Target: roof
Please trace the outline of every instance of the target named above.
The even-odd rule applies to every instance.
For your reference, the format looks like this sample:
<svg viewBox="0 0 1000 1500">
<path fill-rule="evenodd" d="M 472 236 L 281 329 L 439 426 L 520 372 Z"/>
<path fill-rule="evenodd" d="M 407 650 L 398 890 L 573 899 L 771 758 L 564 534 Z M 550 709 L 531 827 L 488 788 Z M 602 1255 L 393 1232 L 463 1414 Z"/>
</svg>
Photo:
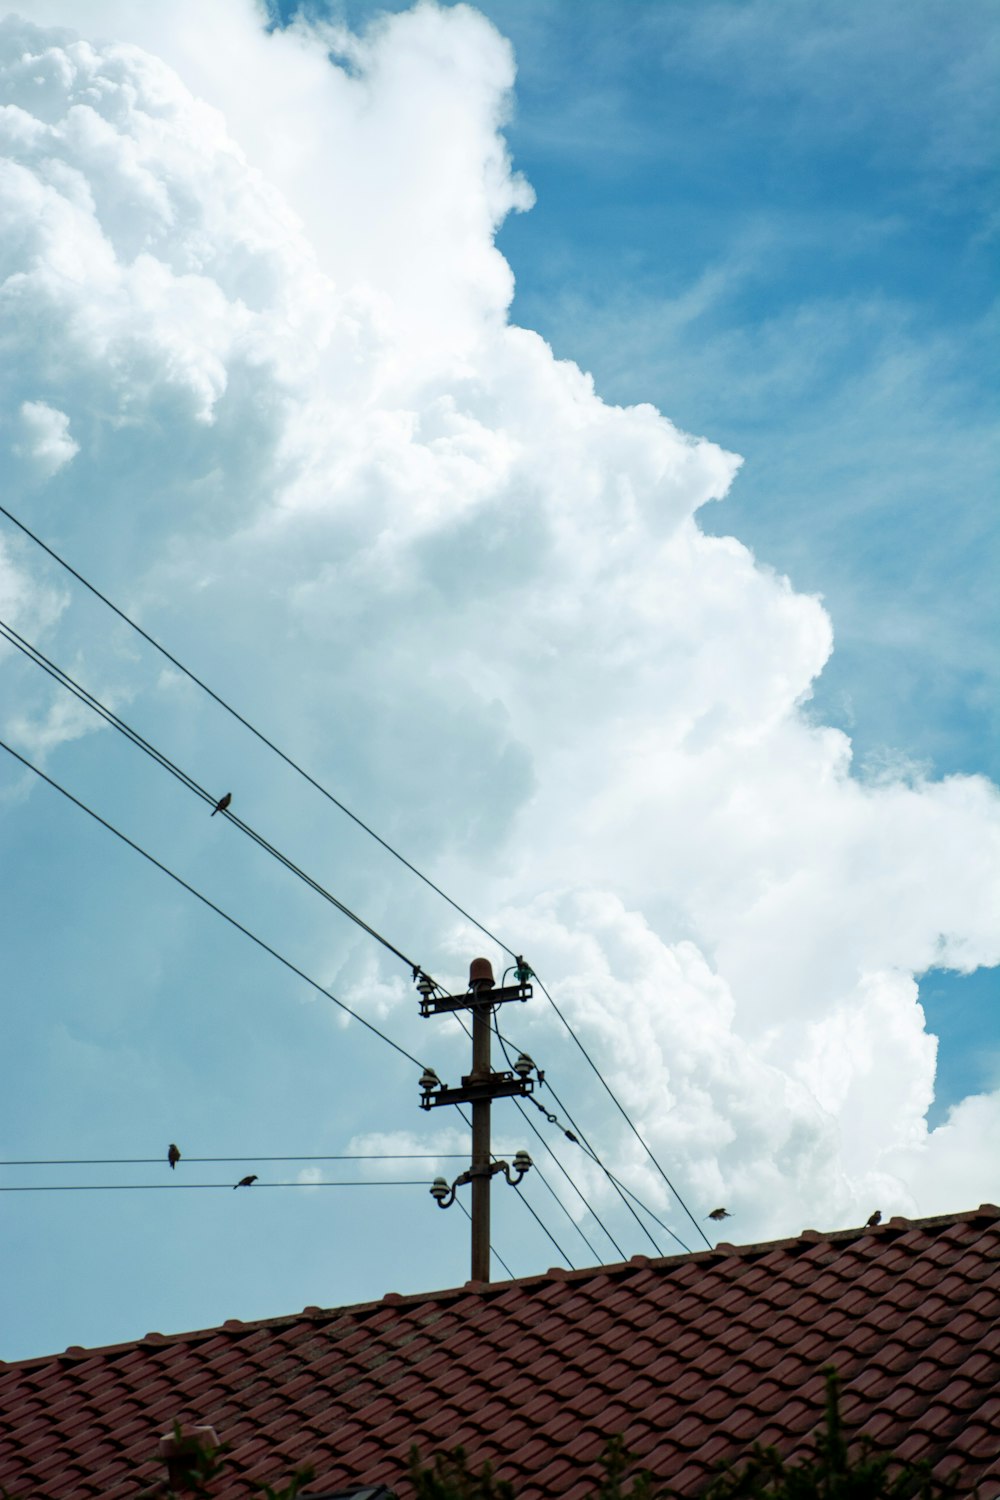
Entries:
<svg viewBox="0 0 1000 1500">
<path fill-rule="evenodd" d="M 174 1419 L 209 1424 L 233 1447 L 228 1496 L 245 1492 L 245 1478 L 277 1482 L 304 1460 L 315 1465 L 317 1493 L 380 1482 L 407 1494 L 408 1451 L 415 1441 L 425 1457 L 459 1443 L 477 1464 L 488 1457 L 524 1500 L 589 1495 L 605 1438 L 619 1431 L 642 1463 L 684 1495 L 697 1495 L 720 1460 L 740 1460 L 756 1438 L 776 1444 L 790 1457 L 802 1451 L 820 1424 L 824 1365 L 833 1364 L 844 1381 L 843 1415 L 849 1437 L 864 1433 L 901 1456 L 931 1459 L 941 1473 L 959 1470 L 969 1490 L 979 1481 L 984 1499 L 1000 1495 L 1000 1208 L 987 1204 L 971 1213 L 827 1234 L 807 1230 L 794 1239 L 653 1260 L 639 1256 L 624 1264 L 404 1297 L 340 1309 L 305 1308 L 302 1313 L 87 1351 L 82 1349 L 0 1366 L 0 1485 L 50 1500 L 123 1497 L 164 1475 L 151 1456 Z"/>
</svg>

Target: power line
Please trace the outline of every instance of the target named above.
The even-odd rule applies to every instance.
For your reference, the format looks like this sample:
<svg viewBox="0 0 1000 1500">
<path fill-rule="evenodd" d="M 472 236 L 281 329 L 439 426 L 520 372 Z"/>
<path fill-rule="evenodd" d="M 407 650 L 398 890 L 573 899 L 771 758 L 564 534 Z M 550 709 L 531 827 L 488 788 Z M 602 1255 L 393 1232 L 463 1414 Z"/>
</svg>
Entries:
<svg viewBox="0 0 1000 1500">
<path fill-rule="evenodd" d="M 577 1134 L 561 1127 L 565 1136 L 583 1149 L 586 1155 L 602 1170 L 617 1192 L 623 1203 L 651 1243 L 657 1256 L 662 1255 L 662 1251 L 648 1228 L 639 1217 L 634 1208 L 618 1185 L 616 1180 L 577 1126 Z M 550 1123 L 559 1123 L 538 1099 L 532 1098 L 531 1101 Z M 624 1259 L 624 1254 L 617 1246 Z"/>
<path fill-rule="evenodd" d="M 550 1122 L 558 1125 L 567 1137 L 573 1139 L 605 1174 L 623 1199 L 625 1194 L 632 1199 L 671 1236 L 686 1253 L 691 1253 L 690 1249 L 674 1230 L 661 1221 L 652 1210 L 608 1168 L 546 1077 L 546 1085 L 576 1133 L 566 1130 L 558 1119 L 550 1114 L 538 1101 L 534 1101 Z M 649 1231 L 643 1226 L 652 1243 L 656 1243 Z M 635 1218 L 641 1223 L 631 1206 L 626 1203 Z"/>
<path fill-rule="evenodd" d="M 537 1162 L 532 1162 L 532 1169 L 575 1230 L 580 1235 L 598 1263 L 600 1262 L 600 1256 L 591 1242 L 566 1205 L 552 1186 Z"/>
<path fill-rule="evenodd" d="M 159 1190 L 172 1191 L 234 1189 L 233 1183 L 200 1183 L 168 1182 L 164 1183 L 119 1184 L 69 1184 L 0 1186 L 0 1192 L 69 1192 L 92 1191 L 146 1191 Z M 426 1179 L 376 1181 L 372 1180 L 324 1180 L 313 1182 L 256 1182 L 251 1186 L 255 1192 L 262 1188 L 297 1188 L 406 1187 L 430 1187 Z"/>
<path fill-rule="evenodd" d="M 0 505 L 0 512 L 64 569 L 135 631 L 178 670 L 205 692 L 225 711 L 235 719 L 342 812 L 461 915 L 512 957 L 518 956 L 507 945 L 460 905 L 294 760 L 172 654 L 6 508 Z"/>
<path fill-rule="evenodd" d="M 525 1122 L 549 1154 L 579 1198 L 586 1210 L 600 1227 L 622 1259 L 626 1259 L 625 1253 L 590 1202 L 529 1116 L 519 1100 L 515 1099 L 517 1107 Z M 600 1262 L 601 1257 L 589 1238 L 574 1218 L 568 1209 L 564 1209 L 592 1253 Z"/>
<path fill-rule="evenodd" d="M 574 1263 L 567 1253 L 561 1246 L 529 1201 L 523 1194 L 518 1183 L 513 1189 L 519 1199 L 523 1203 L 563 1260 L 570 1269 L 577 1269 Z"/>
<path fill-rule="evenodd" d="M 698 1221 L 662 1167 L 652 1150 L 607 1082 L 599 1068 L 542 981 L 535 975 L 540 988 L 589 1065 L 671 1192 L 675 1197 L 709 1249 L 713 1248 Z"/>
<path fill-rule="evenodd" d="M 494 1255 L 507 1273 L 509 1278 L 513 1281 L 514 1275 L 509 1266 L 490 1241 L 490 1248 L 491 1254 Z M 471 1224 L 471 1214 L 462 1199 L 456 1196 L 455 1201 L 460 1209 L 464 1213 Z"/>
<path fill-rule="evenodd" d="M 545 1147 L 578 1195 L 589 1213 L 601 1226 L 624 1259 L 624 1255 L 601 1221 L 595 1210 L 569 1175 L 563 1165 L 527 1115 L 519 1099 L 514 1095 L 513 1101 L 522 1117 Z M 581 1227 L 545 1177 L 537 1163 L 533 1162 L 533 1167 L 542 1182 L 570 1222 L 573 1227 L 584 1240 L 592 1254 L 599 1260 L 600 1258 L 597 1251 Z M 494 1015 L 493 1026 L 509 1069 L 513 1067 L 506 1045 L 506 1040 L 501 1033 Z M 454 1017 L 471 1041 L 472 1034 L 461 1013 L 455 1012 Z"/>
<path fill-rule="evenodd" d="M 0 512 L 172 664 L 324 796 L 430 888 L 512 958 L 519 958 L 514 950 L 452 898 L 329 791 L 181 662 L 7 509 L 0 504 Z M 617 1109 L 709 1249 L 713 1248 L 701 1225 L 675 1187 L 570 1023 L 536 973 L 539 986 Z"/>
<path fill-rule="evenodd" d="M 6 622 L 0 619 L 0 638 L 6 639 L 36 665 L 119 732 L 208 805 L 214 808 L 217 799 L 92 693 L 73 678 Z M 416 973 L 420 968 L 380 933 L 240 818 L 226 808 L 222 814 L 267 853 L 273 857 Z"/>
<path fill-rule="evenodd" d="M 598 1224 L 622 1259 L 626 1258 L 624 1252 L 558 1157 L 526 1112 L 520 1099 L 515 1096 L 514 1102 L 523 1119 L 552 1158 L 587 1210 Z M 600 1261 L 600 1256 L 588 1237 L 567 1208 L 558 1199 L 563 1210 L 587 1245 L 592 1254 Z M 512 1066 L 505 1039 L 499 1029 L 494 1017 L 494 1028 L 508 1067 Z"/>
<path fill-rule="evenodd" d="M 662 1219 L 620 1179 L 616 1177 L 614 1173 L 609 1173 L 613 1181 L 657 1224 L 681 1246 L 685 1253 L 692 1253 L 690 1249 Z"/>
<path fill-rule="evenodd" d="M 148 852 L 6 743 L 0 739 L 0 747 L 80 809 L 162 872 L 288 969 L 315 989 L 414 1065 L 423 1070 L 427 1066 L 411 1053 L 309 976 L 267 943 Z"/>
<path fill-rule="evenodd" d="M 428 1152 L 404 1153 L 313 1155 L 289 1155 L 277 1156 L 267 1155 L 245 1156 L 194 1156 L 186 1154 L 180 1158 L 185 1164 L 234 1164 L 262 1162 L 434 1160 L 464 1160 L 467 1153 Z M 162 1164 L 168 1160 L 162 1155 L 152 1158 L 50 1159 L 0 1160 L 0 1167 L 16 1166 Z"/>
<path fill-rule="evenodd" d="M 7 744 L 0 739 L 0 746 L 57 791 L 232 925 L 418 1067 L 423 1067 L 419 1060 L 314 980 L 133 841 Z M 242 1163 L 270 1160 L 350 1160 L 459 1159 L 459 1153 L 428 1153 L 343 1154 L 322 1156 L 188 1157 L 189 1162 Z M 5 1192 L 168 1190 L 231 1188 L 231 1184 L 170 1182 L 154 1184 L 50 1185 L 21 1185 L 0 1187 Z M 122 1159 L 59 1159 L 0 1162 L 0 1165 L 114 1164 L 151 1164 L 163 1158 Z M 428 1185 L 424 1179 L 409 1181 L 372 1181 L 254 1184 L 261 1187 L 394 1186 Z M 520 1199 L 563 1259 L 574 1269 L 572 1260 L 527 1199 L 519 1192 Z M 540 1179 L 575 1227 L 579 1229 L 568 1209 L 536 1165 Z M 587 1238 L 582 1235 L 592 1252 L 598 1254 Z M 470 1124 L 463 1111 L 459 1111 L 466 1123 Z M 506 1056 L 505 1039 L 500 1039 Z"/>
<path fill-rule="evenodd" d="M 555 1248 L 557 1252 L 572 1269 L 576 1269 L 571 1260 L 529 1201 L 520 1191 L 518 1185 L 513 1185 L 518 1198 L 523 1204 Z M 471 1130 L 471 1122 L 461 1106 L 456 1106 L 459 1114 Z M 494 1163 L 498 1159 L 495 1153 L 491 1153 Z"/>
<path fill-rule="evenodd" d="M 555 1115 L 553 1115 L 539 1101 L 534 1098 L 528 1097 L 528 1104 L 534 1104 L 535 1109 L 540 1110 L 549 1122 L 553 1125 L 558 1125 L 565 1137 L 572 1142 L 574 1146 L 582 1146 L 582 1148 L 595 1164 L 600 1168 L 622 1201 L 646 1237 L 651 1244 L 658 1256 L 663 1254 L 648 1229 L 640 1218 L 625 1196 L 626 1193 L 630 1199 L 634 1199 L 645 1212 L 658 1224 L 666 1230 L 667 1234 L 677 1241 L 683 1250 L 687 1251 L 687 1245 L 665 1224 L 633 1192 L 630 1188 L 625 1187 L 624 1182 L 619 1182 L 614 1173 L 610 1171 L 609 1167 L 604 1166 L 603 1162 L 589 1142 L 586 1142 L 586 1137 L 583 1137 L 587 1145 L 583 1146 L 578 1136 L 574 1136 L 573 1131 L 567 1130 L 561 1125 Z M 582 1191 L 573 1180 L 565 1167 L 561 1162 L 541 1132 L 534 1123 L 529 1115 L 525 1112 L 525 1108 L 519 1098 L 514 1098 L 513 1103 L 517 1105 L 517 1110 L 525 1123 L 532 1130 L 546 1150 L 570 1186 L 579 1198 L 587 1212 L 600 1226 L 615 1249 L 618 1253 L 622 1260 L 627 1260 L 625 1252 L 616 1240 L 592 1204 Z M 594 1246 L 574 1219 L 569 1209 L 565 1205 L 547 1181 L 543 1178 L 544 1183 L 562 1210 L 585 1243 L 592 1255 L 601 1260 Z M 493 1030 L 504 1054 L 504 1058 L 508 1068 L 513 1068 L 507 1048 L 509 1043 L 511 1047 L 517 1047 L 518 1044 L 503 1035 L 495 1016 L 493 1019 Z M 472 1034 L 462 1017 L 455 1013 L 454 1018 L 465 1033 L 466 1037 L 472 1038 Z M 584 1136 L 578 1124 L 576 1129 L 580 1131 L 580 1136 Z M 555 1096 L 555 1092 L 550 1085 L 550 1091 Z M 539 1174 L 541 1177 L 541 1170 L 536 1165 Z M 576 1120 L 572 1123 L 576 1126 Z"/>
<path fill-rule="evenodd" d="M 626 1207 L 653 1245 L 658 1256 L 662 1253 L 654 1238 L 646 1226 L 636 1213 L 635 1210 L 628 1201 L 624 1194 L 622 1187 L 615 1177 L 605 1165 L 594 1148 L 593 1148 L 581 1129 L 571 1117 L 567 1116 L 575 1128 L 576 1133 L 572 1130 L 567 1129 L 550 1111 L 546 1110 L 543 1104 L 536 1098 L 529 1096 L 529 1100 L 545 1117 L 550 1124 L 554 1124 L 559 1127 L 566 1138 L 585 1151 L 585 1152 L 604 1173 L 615 1188 Z M 626 1258 L 625 1253 L 605 1225 L 598 1219 L 598 1223 L 600 1223 L 602 1228 L 616 1250 L 623 1260 Z M 497 1025 L 496 1033 L 505 1057 L 509 1063 L 510 1061 L 507 1049 L 508 1039 L 501 1034 Z M 539 1139 L 543 1139 L 540 1133 L 528 1118 L 528 1120 Z M 555 1098 L 555 1092 L 551 1085 L 546 1078 L 546 1083 Z M 589 1204 L 578 1188 L 576 1190 L 589 1208 Z M 558 1160 L 551 1148 L 547 1148 L 557 1162 Z M 597 1218 L 595 1211 L 590 1209 L 591 1213 Z M 568 1180 L 572 1181 L 566 1172 Z M 523 1107 L 520 1111 L 524 1114 Z M 510 1045 L 516 1045 L 512 1041 Z M 677 1241 L 683 1245 L 683 1241 Z M 629 1196 L 635 1197 L 634 1193 Z M 521 1108 L 519 1101 L 516 1101 Z M 561 1168 L 564 1172 L 566 1168 Z M 571 1184 L 576 1187 L 575 1183 Z"/>
</svg>

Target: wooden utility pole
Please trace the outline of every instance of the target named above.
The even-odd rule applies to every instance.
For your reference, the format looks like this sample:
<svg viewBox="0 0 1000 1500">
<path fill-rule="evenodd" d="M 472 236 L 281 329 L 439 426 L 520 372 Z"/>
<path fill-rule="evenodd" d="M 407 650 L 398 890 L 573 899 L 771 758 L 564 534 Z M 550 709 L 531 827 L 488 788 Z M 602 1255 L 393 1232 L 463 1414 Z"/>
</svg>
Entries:
<svg viewBox="0 0 1000 1500">
<path fill-rule="evenodd" d="M 486 1282 L 490 1281 L 490 1194 L 492 1177 L 499 1171 L 515 1186 L 531 1165 L 530 1156 L 520 1150 L 515 1157 L 513 1178 L 509 1163 L 491 1160 L 491 1105 L 495 1098 L 530 1095 L 534 1088 L 533 1072 L 543 1081 L 530 1058 L 521 1053 L 512 1071 L 494 1072 L 491 1063 L 491 1032 L 494 1007 L 510 1001 L 525 1001 L 531 997 L 530 970 L 519 958 L 516 969 L 517 985 L 496 988 L 490 961 L 480 958 L 472 960 L 468 992 L 462 996 L 434 994 L 438 987 L 422 972 L 417 977 L 422 1016 L 469 1010 L 472 1014 L 472 1067 L 457 1089 L 443 1086 L 435 1073 L 428 1069 L 421 1079 L 421 1108 L 428 1109 L 442 1105 L 472 1104 L 472 1147 L 470 1168 L 449 1187 L 445 1179 L 437 1179 L 431 1191 L 440 1207 L 451 1206 L 458 1187 L 471 1182 L 471 1279 Z"/>
<path fill-rule="evenodd" d="M 471 1279 L 483 1281 L 490 1281 L 491 1102 L 492 1094 L 472 1102 L 471 1209 Z M 488 1083 L 491 1070 L 491 1055 L 492 1005 L 483 999 L 472 1006 L 472 1071 L 469 1079 Z"/>
</svg>

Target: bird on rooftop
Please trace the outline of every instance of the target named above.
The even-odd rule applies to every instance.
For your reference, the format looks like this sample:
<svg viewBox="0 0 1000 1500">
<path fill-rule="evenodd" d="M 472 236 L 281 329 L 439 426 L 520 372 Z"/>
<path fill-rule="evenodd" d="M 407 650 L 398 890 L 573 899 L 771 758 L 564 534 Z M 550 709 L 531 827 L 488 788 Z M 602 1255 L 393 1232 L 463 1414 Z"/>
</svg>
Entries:
<svg viewBox="0 0 1000 1500">
<path fill-rule="evenodd" d="M 232 800 L 232 792 L 227 792 L 218 802 L 213 810 L 211 816 L 215 816 L 215 814 L 221 811 L 223 812 L 227 810 Z"/>
<path fill-rule="evenodd" d="M 250 1174 L 243 1177 L 238 1183 L 234 1185 L 234 1189 L 241 1187 L 251 1187 L 258 1179 L 256 1174 Z"/>
<path fill-rule="evenodd" d="M 711 1211 L 706 1217 L 716 1222 L 720 1222 L 727 1218 L 732 1216 L 726 1208 L 720 1207 Z"/>
<path fill-rule="evenodd" d="M 866 1220 L 866 1227 L 876 1227 L 881 1221 L 881 1211 L 877 1210 Z"/>
<path fill-rule="evenodd" d="M 181 1158 L 181 1153 L 176 1144 L 171 1143 L 168 1148 L 167 1159 L 172 1170 L 175 1169 L 177 1163 Z"/>
</svg>

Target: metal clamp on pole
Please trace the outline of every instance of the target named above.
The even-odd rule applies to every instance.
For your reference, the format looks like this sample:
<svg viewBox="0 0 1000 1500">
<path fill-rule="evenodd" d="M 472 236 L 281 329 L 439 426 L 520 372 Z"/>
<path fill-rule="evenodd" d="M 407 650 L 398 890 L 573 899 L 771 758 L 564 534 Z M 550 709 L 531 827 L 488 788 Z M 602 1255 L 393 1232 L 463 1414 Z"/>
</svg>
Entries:
<svg viewBox="0 0 1000 1500">
<path fill-rule="evenodd" d="M 502 1172 L 510 1186 L 516 1187 L 534 1163 L 527 1151 L 518 1150 L 511 1165 L 504 1160 L 498 1160 L 484 1166 L 472 1166 L 458 1176 L 450 1186 L 445 1178 L 436 1177 L 429 1191 L 441 1209 L 449 1207 L 454 1203 L 458 1188 L 479 1178 L 490 1178 Z"/>
</svg>

